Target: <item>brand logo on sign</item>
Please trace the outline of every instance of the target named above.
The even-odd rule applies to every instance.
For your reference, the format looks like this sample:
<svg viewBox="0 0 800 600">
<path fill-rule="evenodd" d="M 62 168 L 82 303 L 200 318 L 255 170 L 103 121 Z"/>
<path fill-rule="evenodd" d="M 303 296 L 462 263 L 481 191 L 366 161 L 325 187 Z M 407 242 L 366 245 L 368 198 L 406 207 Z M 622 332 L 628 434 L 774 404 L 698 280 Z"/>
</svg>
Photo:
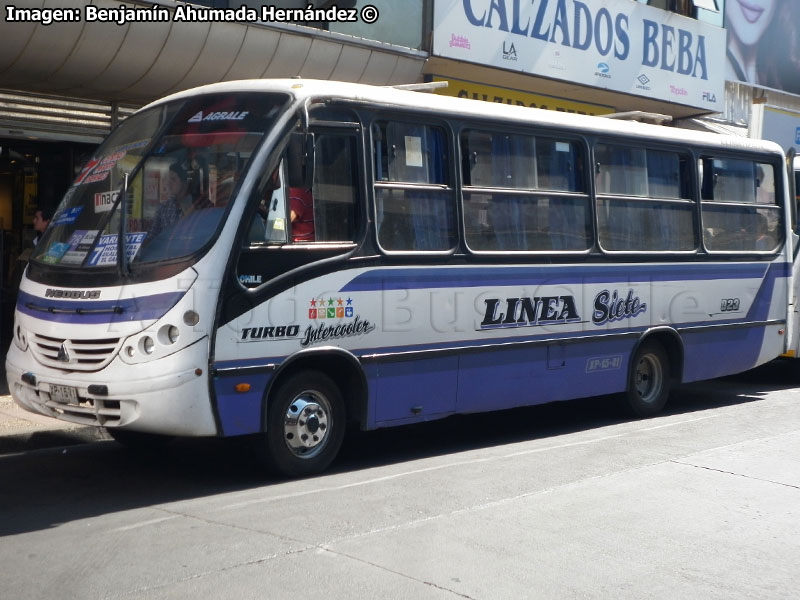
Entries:
<svg viewBox="0 0 800 600">
<path fill-rule="evenodd" d="M 639 297 L 634 295 L 633 290 L 629 290 L 627 296 L 623 298 L 619 294 L 615 289 L 612 294 L 609 290 L 604 290 L 595 297 L 593 314 L 592 315 L 592 322 L 598 325 L 635 317 L 647 310 L 647 304 L 640 301 Z"/>
<path fill-rule="evenodd" d="M 605 78 L 610 79 L 611 77 L 610 72 L 610 68 L 608 64 L 603 62 L 597 64 L 597 71 L 593 74 L 597 77 Z"/>
<path fill-rule="evenodd" d="M 471 49 L 471 45 L 469 39 L 465 36 L 461 35 L 451 34 L 451 38 L 449 42 L 450 47 L 457 47 L 465 49 Z"/>
<path fill-rule="evenodd" d="M 212 112 L 204 116 L 203 111 L 199 111 L 187 121 L 191 123 L 209 121 L 232 120 L 242 120 L 250 113 L 247 111 L 240 112 L 232 111 L 229 112 L 223 111 Z"/>
<path fill-rule="evenodd" d="M 484 317 L 480 325 L 480 329 L 506 328 L 555 324 L 560 324 L 580 321 L 573 296 L 555 296 L 551 297 L 521 297 L 507 298 L 502 301 L 498 299 L 487 299 Z"/>
<path fill-rule="evenodd" d="M 710 92 L 703 92 L 702 94 L 702 98 L 704 101 L 712 103 L 716 103 L 716 96 L 714 93 Z"/>
<path fill-rule="evenodd" d="M 560 51 L 554 51 L 551 60 L 547 66 L 553 70 L 564 71 L 568 69 L 567 65 L 562 62 L 562 57 Z"/>
<path fill-rule="evenodd" d="M 641 74 L 636 78 L 639 83 L 636 86 L 636 88 L 644 90 L 651 90 L 651 87 L 647 85 L 650 81 L 650 80 L 645 74 Z"/>
<path fill-rule="evenodd" d="M 503 59 L 506 60 L 517 61 L 518 59 L 517 52 L 513 43 L 510 44 L 510 46 L 507 46 L 506 42 L 503 42 Z"/>
<path fill-rule="evenodd" d="M 94 196 L 94 207 L 95 213 L 107 212 L 111 210 L 117 198 L 119 192 L 108 192 L 96 193 Z"/>
<path fill-rule="evenodd" d="M 688 96 L 688 91 L 684 88 L 680 88 L 676 86 L 672 85 L 669 86 L 670 91 L 673 95 L 684 96 Z"/>
</svg>

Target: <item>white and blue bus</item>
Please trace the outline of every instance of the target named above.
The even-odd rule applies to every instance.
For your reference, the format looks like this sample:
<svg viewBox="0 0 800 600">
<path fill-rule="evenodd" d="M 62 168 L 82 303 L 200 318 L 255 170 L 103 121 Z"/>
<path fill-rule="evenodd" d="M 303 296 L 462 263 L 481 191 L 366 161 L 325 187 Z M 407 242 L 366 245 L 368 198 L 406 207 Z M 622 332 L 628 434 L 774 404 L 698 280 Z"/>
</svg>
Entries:
<svg viewBox="0 0 800 600">
<path fill-rule="evenodd" d="M 28 265 L 16 306 L 15 336 L 5 366 L 14 401 L 26 409 L 75 423 L 103 426 L 118 440 L 132 444 L 160 436 L 253 436 L 271 468 L 290 476 L 320 472 L 336 457 L 348 423 L 367 429 L 617 392 L 637 416 L 650 416 L 662 410 L 672 385 L 746 371 L 787 351 L 791 325 L 792 243 L 785 158 L 778 145 L 678 129 L 354 84 L 293 79 L 221 83 L 183 92 L 150 104 L 123 122 L 97 151 L 71 186 Z"/>
</svg>

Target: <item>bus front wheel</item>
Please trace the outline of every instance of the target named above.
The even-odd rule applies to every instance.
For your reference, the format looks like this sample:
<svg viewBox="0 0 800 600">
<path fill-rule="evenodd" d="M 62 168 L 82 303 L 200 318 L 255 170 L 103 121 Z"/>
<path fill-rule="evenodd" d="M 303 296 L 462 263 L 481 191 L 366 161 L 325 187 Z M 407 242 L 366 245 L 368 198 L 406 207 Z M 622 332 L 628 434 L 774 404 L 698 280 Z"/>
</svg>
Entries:
<svg viewBox="0 0 800 600">
<path fill-rule="evenodd" d="M 317 371 L 300 371 L 278 385 L 267 408 L 266 431 L 260 442 L 261 454 L 268 467 L 279 474 L 290 477 L 300 477 L 319 473 L 329 466 L 339 451 L 344 437 L 346 417 L 343 399 L 338 386 L 327 376 Z"/>
<path fill-rule="evenodd" d="M 666 404 L 670 390 L 671 379 L 669 359 L 662 345 L 654 340 L 648 340 L 639 346 L 633 356 L 630 370 L 628 386 L 625 396 L 627 406 L 637 417 L 650 417 L 660 412 Z"/>
</svg>

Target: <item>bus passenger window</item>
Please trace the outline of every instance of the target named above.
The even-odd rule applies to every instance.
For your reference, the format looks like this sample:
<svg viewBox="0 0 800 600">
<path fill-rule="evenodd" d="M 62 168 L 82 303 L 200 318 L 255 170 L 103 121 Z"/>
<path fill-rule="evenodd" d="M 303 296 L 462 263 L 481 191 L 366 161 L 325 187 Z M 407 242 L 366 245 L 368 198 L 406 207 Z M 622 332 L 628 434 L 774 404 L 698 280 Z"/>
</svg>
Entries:
<svg viewBox="0 0 800 600">
<path fill-rule="evenodd" d="M 408 122 L 378 122 L 373 127 L 373 150 L 374 154 L 376 218 L 379 244 L 386 251 L 448 251 L 454 247 L 457 239 L 454 194 L 448 183 L 449 176 L 448 165 L 447 136 L 442 128 Z"/>
<path fill-rule="evenodd" d="M 468 130 L 461 134 L 462 164 L 464 168 L 464 206 L 466 243 L 475 252 L 536 252 L 561 251 L 584 252 L 592 245 L 591 211 L 583 173 L 583 154 L 577 142 L 524 134 Z"/>
<path fill-rule="evenodd" d="M 691 185 L 692 178 L 688 156 L 675 151 L 611 144 L 598 144 L 594 150 L 597 163 L 596 180 L 598 197 L 597 208 L 600 246 L 606 251 L 649 252 L 692 252 L 697 245 L 695 212 L 696 208 Z"/>
<path fill-rule="evenodd" d="M 783 243 L 783 230 L 781 224 L 781 208 L 777 203 L 775 184 L 775 166 L 741 159 L 707 158 L 700 159 L 703 169 L 703 192 L 702 215 L 704 227 L 704 244 L 709 251 L 734 252 L 773 252 Z"/>
</svg>

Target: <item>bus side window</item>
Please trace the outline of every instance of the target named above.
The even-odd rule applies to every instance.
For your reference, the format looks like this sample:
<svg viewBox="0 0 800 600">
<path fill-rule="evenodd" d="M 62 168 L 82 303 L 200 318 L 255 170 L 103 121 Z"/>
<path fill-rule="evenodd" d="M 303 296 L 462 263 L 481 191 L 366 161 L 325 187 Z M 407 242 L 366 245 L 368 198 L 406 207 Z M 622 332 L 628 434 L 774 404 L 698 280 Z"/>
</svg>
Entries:
<svg viewBox="0 0 800 600">
<path fill-rule="evenodd" d="M 455 246 L 457 235 L 454 196 L 449 184 L 447 137 L 443 128 L 416 123 L 391 121 L 373 125 L 376 217 L 379 243 L 383 249 L 391 251 L 449 251 Z"/>
<path fill-rule="evenodd" d="M 697 239 L 694 213 L 696 206 L 691 187 L 690 161 L 686 155 L 674 151 L 600 143 L 594 149 L 599 171 L 597 175 L 599 241 L 605 251 L 662 252 L 687 252 L 696 249 Z"/>
<path fill-rule="evenodd" d="M 704 225 L 704 244 L 709 251 L 736 252 L 771 252 L 776 250 L 783 240 L 783 229 L 781 225 L 781 208 L 777 203 L 775 187 L 775 166 L 743 159 L 713 158 L 702 158 L 703 190 L 702 216 Z"/>
<path fill-rule="evenodd" d="M 510 133 L 467 130 L 461 134 L 462 163 L 464 167 L 464 203 L 466 243 L 471 250 L 483 252 L 508 252 L 586 251 L 591 245 L 591 214 L 583 173 L 583 153 L 575 141 L 535 136 L 528 133 Z"/>
</svg>

